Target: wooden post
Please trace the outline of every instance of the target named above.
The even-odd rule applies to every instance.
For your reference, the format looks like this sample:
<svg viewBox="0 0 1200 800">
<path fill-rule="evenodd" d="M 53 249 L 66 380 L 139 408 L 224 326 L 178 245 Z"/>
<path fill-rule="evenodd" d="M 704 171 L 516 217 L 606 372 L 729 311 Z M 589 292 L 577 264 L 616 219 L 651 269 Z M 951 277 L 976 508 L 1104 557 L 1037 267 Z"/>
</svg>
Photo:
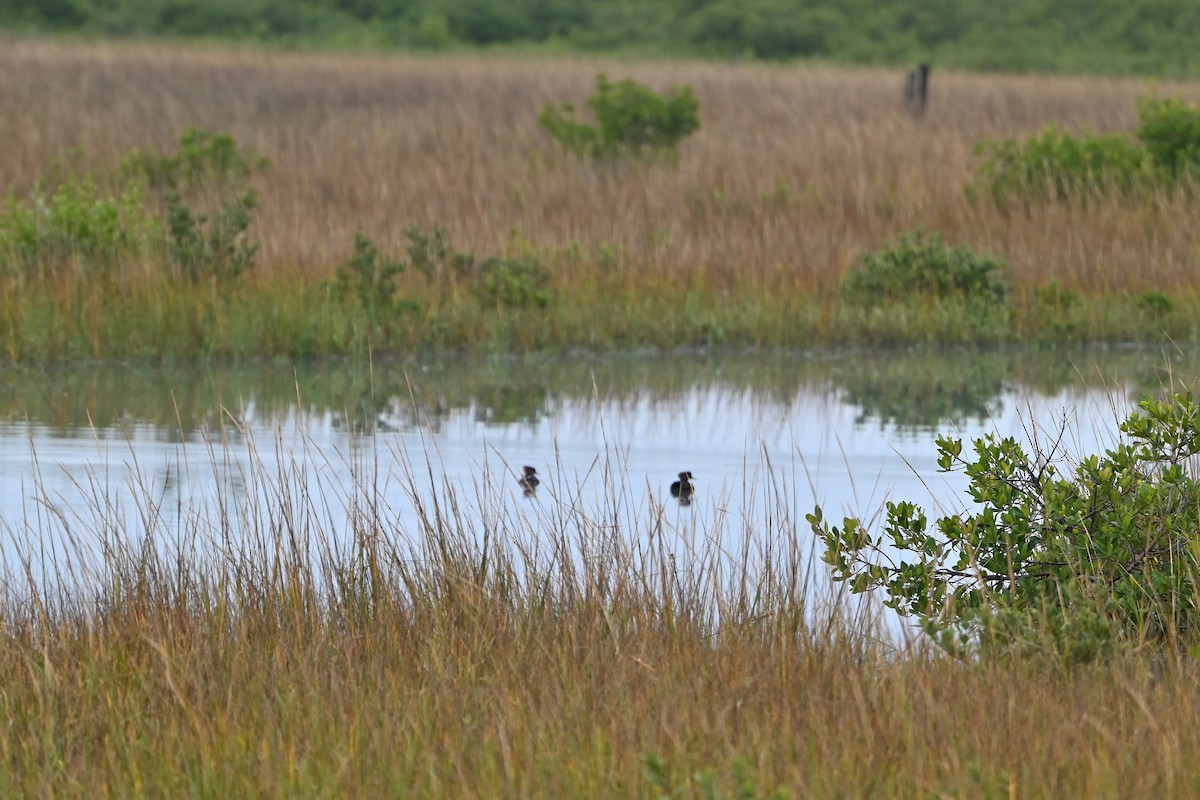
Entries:
<svg viewBox="0 0 1200 800">
<path fill-rule="evenodd" d="M 905 103 L 909 112 L 918 117 L 923 116 L 927 104 L 930 63 L 920 63 L 917 68 L 907 73 L 905 87 Z"/>
</svg>

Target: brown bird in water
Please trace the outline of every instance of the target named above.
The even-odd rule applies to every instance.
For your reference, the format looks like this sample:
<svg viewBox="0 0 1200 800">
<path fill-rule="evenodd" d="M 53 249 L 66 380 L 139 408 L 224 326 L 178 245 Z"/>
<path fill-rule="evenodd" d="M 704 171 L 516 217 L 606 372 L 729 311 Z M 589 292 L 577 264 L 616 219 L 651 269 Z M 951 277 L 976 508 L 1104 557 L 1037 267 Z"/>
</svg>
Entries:
<svg viewBox="0 0 1200 800">
<path fill-rule="evenodd" d="M 685 471 L 678 474 L 679 479 L 671 484 L 670 489 L 671 496 L 677 499 L 682 507 L 690 505 L 695 493 L 695 488 L 692 482 L 695 478 L 690 471 Z"/>
<path fill-rule="evenodd" d="M 526 497 L 534 496 L 540 481 L 536 474 L 536 469 L 531 466 L 523 466 L 523 477 L 519 478 L 519 483 Z"/>
</svg>

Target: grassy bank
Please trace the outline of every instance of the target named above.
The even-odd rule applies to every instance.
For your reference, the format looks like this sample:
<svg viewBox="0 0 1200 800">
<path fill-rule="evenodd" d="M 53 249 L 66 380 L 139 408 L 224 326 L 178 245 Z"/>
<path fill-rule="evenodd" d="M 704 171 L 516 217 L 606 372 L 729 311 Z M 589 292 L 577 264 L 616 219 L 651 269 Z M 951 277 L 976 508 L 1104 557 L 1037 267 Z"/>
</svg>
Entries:
<svg viewBox="0 0 1200 800">
<path fill-rule="evenodd" d="M 534 501 L 517 498 L 511 474 L 488 476 L 464 495 L 418 473 L 403 453 L 388 453 L 383 472 L 356 456 L 335 466 L 301 453 L 278 469 L 259 459 L 252 445 L 233 435 L 214 445 L 214 470 L 232 461 L 246 465 L 208 502 L 193 501 L 176 517 L 145 490 L 125 512 L 102 478 L 72 499 L 33 491 L 38 513 L 4 524 L 6 575 L 0 600 L 0 711 L 8 732 L 0 742 L 0 789 L 10 796 L 247 796 L 784 797 L 948 795 L 962 797 L 1193 796 L 1199 740 L 1194 723 L 1200 692 L 1190 660 L 1135 653 L 1096 666 L 1065 669 L 1035 662 L 961 663 L 900 639 L 880 614 L 837 597 L 824 581 L 795 501 L 774 481 L 753 474 L 749 506 L 734 514 L 677 513 L 629 486 L 610 463 L 598 513 L 580 505 L 578 488 L 558 478 L 547 480 Z M 418 514 L 413 526 L 375 499 L 384 481 L 402 485 Z M 348 496 L 320 481 L 328 466 L 353 472 L 357 488 Z"/>
<path fill-rule="evenodd" d="M 12 361 L 433 351 L 525 351 L 534 349 L 938 342 L 1197 340 L 1197 242 L 1189 187 L 1145 197 L 1003 209 L 964 196 L 979 161 L 977 142 L 1033 133 L 1048 123 L 1100 132 L 1132 130 L 1145 85 L 1135 81 L 936 75 L 929 114 L 917 121 L 903 112 L 896 73 L 720 65 L 483 58 L 364 58 L 13 43 L 0 56 L 4 74 L 0 181 L 19 203 L 63 173 L 106 175 L 132 150 L 169 152 L 191 126 L 226 132 L 271 164 L 248 179 L 258 198 L 247 233 L 259 245 L 255 267 L 230 287 L 182 282 L 143 252 L 101 273 L 71 258 L 35 280 L 9 269 L 0 276 L 0 354 Z M 544 104 L 586 98 L 598 71 L 635 77 L 657 87 L 690 83 L 700 101 L 702 128 L 683 144 L 677 168 L 649 165 L 601 166 L 561 153 L 536 120 Z M 963 307 L 951 301 L 865 309 L 844 304 L 837 288 L 861 258 L 918 229 L 1008 260 L 1012 314 L 988 326 L 965 324 Z M 383 329 L 330 294 L 337 269 L 351 258 L 360 231 L 386 256 L 404 258 L 410 227 L 428 232 L 440 226 L 459 252 L 536 260 L 546 272 L 550 303 L 516 306 L 466 283 L 448 289 L 411 269 L 398 277 L 395 292 L 419 310 L 396 314 Z M 1188 98 L 1200 93 L 1194 84 L 1163 84 L 1157 90 Z"/>
</svg>

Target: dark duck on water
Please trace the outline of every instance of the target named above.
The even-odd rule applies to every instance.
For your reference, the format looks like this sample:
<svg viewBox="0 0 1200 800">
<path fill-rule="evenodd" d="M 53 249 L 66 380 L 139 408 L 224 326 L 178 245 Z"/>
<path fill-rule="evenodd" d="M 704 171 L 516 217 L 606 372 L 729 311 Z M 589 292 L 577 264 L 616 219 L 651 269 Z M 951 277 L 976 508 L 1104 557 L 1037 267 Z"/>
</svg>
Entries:
<svg viewBox="0 0 1200 800">
<path fill-rule="evenodd" d="M 678 474 L 679 479 L 671 484 L 670 489 L 671 496 L 679 501 L 680 506 L 687 506 L 691 504 L 695 493 L 695 488 L 692 481 L 696 480 L 690 471 L 685 471 Z"/>
<path fill-rule="evenodd" d="M 536 474 L 536 469 L 531 466 L 523 466 L 523 476 L 518 480 L 525 496 L 529 497 L 534 495 L 540 483 L 540 481 Z"/>
</svg>

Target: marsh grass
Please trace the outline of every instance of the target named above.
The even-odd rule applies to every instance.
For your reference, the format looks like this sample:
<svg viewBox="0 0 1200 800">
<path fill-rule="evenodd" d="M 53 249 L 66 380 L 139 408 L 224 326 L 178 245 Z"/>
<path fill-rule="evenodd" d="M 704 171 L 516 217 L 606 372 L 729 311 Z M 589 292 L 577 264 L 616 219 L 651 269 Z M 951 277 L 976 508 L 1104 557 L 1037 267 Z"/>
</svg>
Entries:
<svg viewBox="0 0 1200 800">
<path fill-rule="evenodd" d="M 952 661 L 904 635 L 871 604 L 853 604 L 829 590 L 792 488 L 766 471 L 747 473 L 744 508 L 697 505 L 689 518 L 669 513 L 651 493 L 629 483 L 618 454 L 600 458 L 590 468 L 595 501 L 585 498 L 584 481 L 556 464 L 533 502 L 519 498 L 512 471 L 502 464 L 459 487 L 386 439 L 333 456 L 308 449 L 271 457 L 232 418 L 209 439 L 207 456 L 186 466 L 216 476 L 212 494 L 167 496 L 131 455 L 122 470 L 100 467 L 79 480 L 77 495 L 49 494 L 36 477 L 22 518 L 0 521 L 8 543 L 0 629 L 0 791 L 11 796 L 402 796 L 617 797 L 700 796 L 708 784 L 721 796 L 1045 796 L 1194 796 L 1199 690 L 1192 661 L 1135 652 L 1101 665 L 1068 669 L 1037 661 L 979 664 Z"/>
<path fill-rule="evenodd" d="M 1080 303 L 1067 320 L 1017 302 L 1011 324 L 969 333 L 971 341 L 1195 339 L 1198 235 L 1189 188 L 1081 204 L 1053 203 L 1007 210 L 967 198 L 979 141 L 1026 136 L 1052 123 L 1070 131 L 1127 132 L 1137 125 L 1137 101 L 1149 88 L 1137 80 L 936 75 L 929 113 L 919 122 L 903 113 L 900 76 L 880 71 L 745 65 L 484 57 L 349 57 L 123 45 L 12 42 L 0 54 L 4 119 L 0 121 L 0 183 L 20 198 L 54 170 L 104 173 L 134 149 L 168 153 L 189 126 L 224 132 L 271 164 L 251 180 L 258 200 L 248 233 L 259 246 L 254 273 L 242 276 L 236 293 L 213 304 L 206 293 L 167 278 L 154 262 L 123 265 L 121 320 L 110 320 L 117 288 L 65 275 L 45 283 L 0 281 L 0 330 L 8 359 L 294 355 L 391 350 L 517 351 L 546 348 L 941 341 L 965 339 L 952 314 L 915 306 L 883 321 L 844 311 L 836 288 L 860 257 L 918 229 L 1006 260 L 1014 292 L 1030 294 L 1050 283 L 1077 293 Z M 383 334 L 329 300 L 327 284 L 351 255 L 358 231 L 388 254 L 403 255 L 410 225 L 427 230 L 443 225 L 456 247 L 481 259 L 513 255 L 513 248 L 538 255 L 550 275 L 555 304 L 537 309 L 496 309 L 469 293 L 443 296 L 410 269 L 397 289 L 424 309 Z M 681 145 L 678 166 L 598 165 L 563 154 L 536 121 L 545 104 L 585 98 L 598 72 L 637 79 L 656 89 L 690 84 L 700 103 L 701 129 Z M 1139 316 L 1138 298 L 1148 289 L 1164 294 L 1173 309 L 1161 319 Z M 1162 96 L 1198 97 L 1195 83 L 1155 86 Z"/>
</svg>

